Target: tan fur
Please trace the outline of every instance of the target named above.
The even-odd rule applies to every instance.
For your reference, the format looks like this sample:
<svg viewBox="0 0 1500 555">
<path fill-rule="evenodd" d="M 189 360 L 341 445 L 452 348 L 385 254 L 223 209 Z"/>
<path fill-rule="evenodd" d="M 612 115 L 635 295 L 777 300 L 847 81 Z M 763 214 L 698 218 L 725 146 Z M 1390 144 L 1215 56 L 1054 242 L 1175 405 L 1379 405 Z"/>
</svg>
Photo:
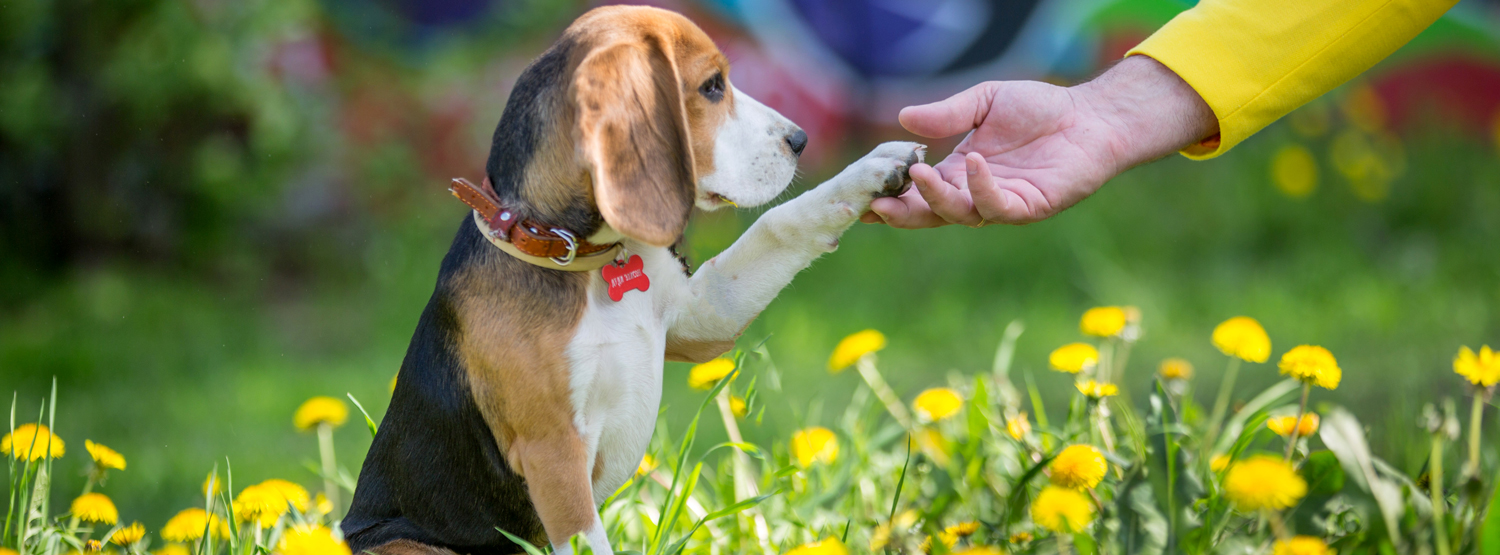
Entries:
<svg viewBox="0 0 1500 555">
<path fill-rule="evenodd" d="M 555 298 L 545 298 L 525 286 L 527 280 L 495 279 L 496 274 L 545 271 L 513 259 L 497 249 L 486 253 L 486 260 L 451 278 L 450 287 L 462 293 L 455 308 L 461 333 L 456 346 L 476 402 L 510 468 L 527 478 L 529 490 L 550 540 L 566 539 L 591 525 L 593 506 L 582 441 L 572 421 L 568 361 L 563 353 L 585 308 L 583 290 L 588 275 L 565 272 L 559 279 L 569 280 L 572 293 Z M 581 524 L 576 513 L 584 508 L 590 519 Z M 539 543 L 542 538 L 526 538 Z"/>
<path fill-rule="evenodd" d="M 376 555 L 457 555 L 454 551 L 447 549 L 424 544 L 410 540 L 402 539 L 389 542 L 373 548 L 364 551 Z"/>
<path fill-rule="evenodd" d="M 713 359 L 727 352 L 735 346 L 735 339 L 719 340 L 693 341 L 672 337 L 667 340 L 665 360 L 677 362 L 703 363 Z"/>
<path fill-rule="evenodd" d="M 581 167 L 589 168 L 594 198 L 607 222 L 626 235 L 652 245 L 665 246 L 675 242 L 685 227 L 687 216 L 696 197 L 695 178 L 714 172 L 714 143 L 719 127 L 732 117 L 734 98 L 727 86 L 728 62 L 709 37 L 684 17 L 668 11 L 602 7 L 584 15 L 565 33 L 582 44 L 574 58 L 574 113 Z M 699 87 L 719 73 L 725 77 L 725 97 L 714 103 L 698 93 Z"/>
</svg>

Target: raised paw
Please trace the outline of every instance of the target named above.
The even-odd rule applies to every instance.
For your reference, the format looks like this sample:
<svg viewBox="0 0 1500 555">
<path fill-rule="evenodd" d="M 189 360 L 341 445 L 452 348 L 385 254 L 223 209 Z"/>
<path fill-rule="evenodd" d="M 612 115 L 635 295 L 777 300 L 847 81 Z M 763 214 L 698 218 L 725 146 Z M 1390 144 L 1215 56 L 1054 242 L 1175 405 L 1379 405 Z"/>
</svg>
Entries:
<svg viewBox="0 0 1500 555">
<path fill-rule="evenodd" d="M 882 144 L 847 169 L 855 174 L 848 176 L 859 183 L 854 187 L 867 191 L 868 199 L 897 196 L 905 192 L 912 185 L 908 168 L 924 160 L 926 145 L 910 142 L 895 141 Z"/>
</svg>

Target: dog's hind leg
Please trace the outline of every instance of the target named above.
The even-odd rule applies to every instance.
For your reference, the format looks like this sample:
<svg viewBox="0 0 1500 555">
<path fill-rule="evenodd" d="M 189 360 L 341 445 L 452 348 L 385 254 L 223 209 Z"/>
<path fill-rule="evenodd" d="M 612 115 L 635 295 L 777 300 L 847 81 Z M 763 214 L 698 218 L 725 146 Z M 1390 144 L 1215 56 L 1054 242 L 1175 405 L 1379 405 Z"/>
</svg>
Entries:
<svg viewBox="0 0 1500 555">
<path fill-rule="evenodd" d="M 366 550 L 362 553 L 377 555 L 457 555 L 454 551 L 417 542 L 412 540 L 399 539 Z"/>
</svg>

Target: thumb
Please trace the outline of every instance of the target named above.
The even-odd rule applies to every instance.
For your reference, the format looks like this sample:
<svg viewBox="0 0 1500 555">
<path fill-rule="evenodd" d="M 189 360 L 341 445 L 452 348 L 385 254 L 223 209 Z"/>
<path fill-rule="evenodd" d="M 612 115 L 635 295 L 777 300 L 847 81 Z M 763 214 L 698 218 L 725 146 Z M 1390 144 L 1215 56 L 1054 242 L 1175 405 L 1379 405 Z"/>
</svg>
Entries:
<svg viewBox="0 0 1500 555">
<path fill-rule="evenodd" d="M 944 138 L 971 131 L 981 123 L 988 112 L 994 95 L 994 88 L 999 82 L 984 82 L 939 102 L 903 108 L 900 112 L 898 118 L 902 126 L 914 134 L 929 138 Z"/>
</svg>

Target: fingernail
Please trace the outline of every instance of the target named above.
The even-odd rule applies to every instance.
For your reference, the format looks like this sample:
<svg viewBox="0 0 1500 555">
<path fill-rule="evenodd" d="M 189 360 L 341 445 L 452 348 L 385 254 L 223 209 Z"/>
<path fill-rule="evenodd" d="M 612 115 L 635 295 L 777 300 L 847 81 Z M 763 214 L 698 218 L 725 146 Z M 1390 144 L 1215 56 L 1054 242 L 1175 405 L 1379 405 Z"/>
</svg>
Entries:
<svg viewBox="0 0 1500 555">
<path fill-rule="evenodd" d="M 973 176 L 978 175 L 978 165 L 972 159 L 966 158 L 966 168 L 968 175 Z"/>
</svg>

